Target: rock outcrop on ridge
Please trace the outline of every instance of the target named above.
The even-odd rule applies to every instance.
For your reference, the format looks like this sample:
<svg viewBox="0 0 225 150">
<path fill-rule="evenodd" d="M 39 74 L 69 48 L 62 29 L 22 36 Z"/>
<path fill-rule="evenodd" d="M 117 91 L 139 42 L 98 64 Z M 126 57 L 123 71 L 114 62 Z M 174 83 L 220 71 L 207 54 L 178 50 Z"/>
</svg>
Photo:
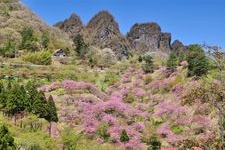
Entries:
<svg viewBox="0 0 225 150">
<path fill-rule="evenodd" d="M 161 32 L 161 30 L 160 26 L 156 23 L 144 23 L 140 24 L 134 24 L 131 29 L 129 33 L 127 34 L 127 38 L 129 41 L 132 48 L 136 51 L 144 53 L 149 52 L 153 52 L 160 51 L 168 53 L 171 51 L 170 40 L 171 42 L 171 34 L 169 33 L 165 33 Z"/>
<path fill-rule="evenodd" d="M 171 45 L 171 34 L 166 32 L 161 32 L 161 28 L 158 24 L 153 22 L 151 23 L 137 23 L 133 25 L 129 31 L 126 36 L 122 35 L 120 31 L 119 26 L 114 17 L 107 11 L 103 10 L 98 13 L 88 22 L 86 26 L 84 26 L 79 16 L 72 14 L 70 18 L 58 23 L 54 26 L 56 26 L 70 35 L 70 37 L 74 37 L 79 34 L 83 35 L 83 36 L 89 45 L 95 46 L 102 49 L 106 48 L 110 48 L 115 54 L 119 59 L 129 57 L 129 54 L 133 53 L 137 54 L 154 53 L 160 53 L 167 54 L 173 51 L 181 51 L 185 50 L 185 46 L 181 42 L 177 40 Z"/>
<path fill-rule="evenodd" d="M 59 22 L 56 24 L 54 25 L 59 28 L 65 32 L 72 37 L 79 35 L 77 34 L 82 34 L 84 26 L 83 28 L 83 24 L 79 16 L 74 13 L 70 16 L 70 18 L 65 20 L 61 22 Z"/>
</svg>

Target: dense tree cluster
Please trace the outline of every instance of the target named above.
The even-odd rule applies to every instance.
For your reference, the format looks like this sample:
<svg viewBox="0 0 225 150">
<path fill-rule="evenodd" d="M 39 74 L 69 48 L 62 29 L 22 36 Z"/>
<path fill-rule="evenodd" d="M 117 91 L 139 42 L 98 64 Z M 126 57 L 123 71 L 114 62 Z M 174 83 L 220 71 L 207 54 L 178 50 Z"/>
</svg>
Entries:
<svg viewBox="0 0 225 150">
<path fill-rule="evenodd" d="M 25 114 L 29 113 L 37 115 L 39 118 L 43 118 L 47 120 L 49 123 L 52 122 L 57 122 L 58 120 L 58 116 L 57 116 L 55 104 L 51 95 L 48 100 L 46 98 L 43 92 L 41 92 L 37 91 L 36 86 L 31 83 L 29 83 L 25 86 L 21 85 L 18 83 L 9 81 L 7 85 L 6 85 L 1 82 L 0 85 L 0 109 L 6 116 L 10 116 L 15 118 L 15 125 L 17 120 L 17 116 L 20 115 L 22 119 Z"/>
</svg>

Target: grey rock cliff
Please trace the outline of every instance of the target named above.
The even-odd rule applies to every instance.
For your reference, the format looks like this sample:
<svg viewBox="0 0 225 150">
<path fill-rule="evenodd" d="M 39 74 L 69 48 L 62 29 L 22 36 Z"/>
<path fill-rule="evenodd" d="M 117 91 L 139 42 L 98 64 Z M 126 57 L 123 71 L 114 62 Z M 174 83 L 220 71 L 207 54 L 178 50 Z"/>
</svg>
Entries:
<svg viewBox="0 0 225 150">
<path fill-rule="evenodd" d="M 169 33 L 165 33 L 161 32 L 161 30 L 160 26 L 156 23 L 144 23 L 140 24 L 137 24 L 133 25 L 130 31 L 127 35 L 127 39 L 128 39 L 132 48 L 136 51 L 144 53 L 149 52 L 154 52 L 159 51 L 169 53 L 171 50 L 170 44 L 171 38 L 171 34 Z"/>
<path fill-rule="evenodd" d="M 184 43 L 180 42 L 182 41 L 176 40 L 172 43 L 171 47 L 173 52 L 178 53 L 182 52 L 186 52 L 187 51 L 187 47 L 182 44 Z"/>
<path fill-rule="evenodd" d="M 55 26 L 66 32 L 69 36 L 73 37 L 79 34 L 82 34 L 83 32 L 83 24 L 80 18 L 80 17 L 73 13 L 70 17 L 70 18 L 65 20 L 62 22 L 60 22 L 54 25 Z"/>
<path fill-rule="evenodd" d="M 130 46 L 128 41 L 127 40 L 120 32 L 118 23 L 116 22 L 114 18 L 109 12 L 105 11 L 101 11 L 93 17 L 89 22 L 86 27 L 87 32 L 90 40 L 89 40 L 91 44 L 95 45 L 101 48 L 110 48 L 114 51 L 116 55 L 119 59 L 123 57 L 128 57 L 129 53 Z"/>
</svg>

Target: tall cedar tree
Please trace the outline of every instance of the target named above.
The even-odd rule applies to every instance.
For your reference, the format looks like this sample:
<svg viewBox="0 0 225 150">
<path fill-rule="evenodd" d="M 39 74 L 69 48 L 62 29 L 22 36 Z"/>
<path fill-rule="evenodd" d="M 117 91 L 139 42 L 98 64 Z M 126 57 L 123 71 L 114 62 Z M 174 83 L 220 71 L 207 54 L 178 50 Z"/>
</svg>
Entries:
<svg viewBox="0 0 225 150">
<path fill-rule="evenodd" d="M 19 113 L 23 112 L 25 109 L 25 104 L 24 104 L 26 100 L 26 92 L 24 88 L 17 83 L 15 83 L 12 87 L 11 89 L 7 89 L 6 97 L 5 102 L 5 108 L 2 110 L 9 116 L 14 116 L 15 120 L 15 124 L 16 124 L 16 120 L 17 116 L 15 116 Z"/>
<path fill-rule="evenodd" d="M 80 58 L 84 58 L 85 55 L 87 51 L 88 46 L 85 42 L 82 36 L 83 35 L 78 34 L 74 39 L 73 41 L 75 46 L 76 46 L 75 51 Z"/>
<path fill-rule="evenodd" d="M 52 126 L 51 122 L 58 122 L 58 118 L 57 111 L 55 104 L 53 100 L 53 96 L 52 98 L 51 94 L 49 98 L 46 106 L 47 114 L 45 117 L 45 118 L 49 123 L 50 124 L 49 129 L 49 134 L 51 137 L 51 130 Z"/>
</svg>

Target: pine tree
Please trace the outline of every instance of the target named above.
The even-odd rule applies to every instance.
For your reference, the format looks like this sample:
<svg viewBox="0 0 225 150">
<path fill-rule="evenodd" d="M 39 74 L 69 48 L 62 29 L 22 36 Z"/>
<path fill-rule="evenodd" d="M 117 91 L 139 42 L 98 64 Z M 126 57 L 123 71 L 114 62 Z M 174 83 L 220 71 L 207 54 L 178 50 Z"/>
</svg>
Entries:
<svg viewBox="0 0 225 150">
<path fill-rule="evenodd" d="M 47 120 L 46 117 L 47 119 L 48 112 L 47 101 L 45 97 L 45 94 L 42 92 L 38 92 L 37 95 L 34 96 L 32 100 L 33 100 L 33 105 L 32 103 L 33 110 L 32 108 L 32 113 L 36 115 L 40 118 L 43 118 Z"/>
<path fill-rule="evenodd" d="M 58 118 L 57 111 L 55 104 L 53 100 L 53 98 L 51 95 L 49 98 L 46 106 L 47 114 L 45 117 L 45 118 L 49 123 L 50 124 L 49 129 L 49 134 L 51 137 L 51 122 L 58 122 Z"/>
<path fill-rule="evenodd" d="M 55 104 L 53 100 L 53 98 L 50 94 L 50 96 L 47 103 L 48 110 L 48 114 L 49 114 L 46 120 L 53 121 L 54 122 L 58 122 L 57 110 Z"/>
<path fill-rule="evenodd" d="M 120 141 L 122 142 L 126 142 L 129 141 L 129 137 L 126 131 L 127 130 L 122 130 L 120 137 Z"/>
<path fill-rule="evenodd" d="M 73 41 L 76 47 L 75 50 L 76 54 L 77 53 L 80 58 L 84 58 L 85 55 L 87 51 L 88 46 L 85 42 L 82 36 L 82 34 L 81 36 L 80 34 L 76 36 Z"/>
<path fill-rule="evenodd" d="M 10 135 L 8 128 L 4 125 L 0 126 L 0 150 L 16 150 L 16 146 L 14 142 L 14 138 Z"/>
<path fill-rule="evenodd" d="M 39 97 L 40 96 L 38 90 L 37 92 L 37 88 L 35 84 L 36 83 L 30 82 L 28 82 L 25 87 L 25 88 L 27 92 L 27 100 L 25 102 L 26 107 L 26 111 L 30 113 L 34 113 L 35 114 L 37 110 L 35 106 L 37 104 Z"/>
</svg>

